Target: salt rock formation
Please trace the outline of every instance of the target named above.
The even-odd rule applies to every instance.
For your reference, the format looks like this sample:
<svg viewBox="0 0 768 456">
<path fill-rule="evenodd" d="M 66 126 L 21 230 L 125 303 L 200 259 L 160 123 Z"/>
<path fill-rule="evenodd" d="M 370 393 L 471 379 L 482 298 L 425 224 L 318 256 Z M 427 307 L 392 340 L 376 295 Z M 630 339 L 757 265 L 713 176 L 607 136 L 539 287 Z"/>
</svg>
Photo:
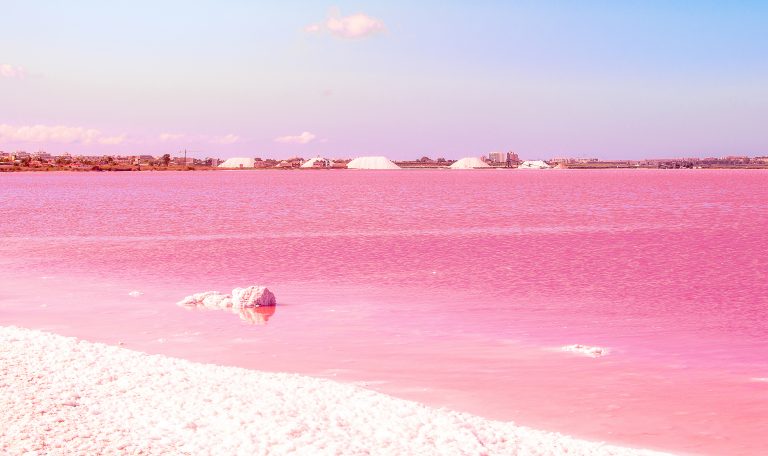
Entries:
<svg viewBox="0 0 768 456">
<path fill-rule="evenodd" d="M 275 306 L 276 302 L 274 294 L 265 287 L 257 286 L 250 286 L 245 288 L 235 288 L 232 292 L 232 305 L 233 309 L 267 306 Z"/>
<path fill-rule="evenodd" d="M 177 305 L 187 307 L 202 307 L 212 309 L 226 309 L 232 307 L 232 299 L 231 295 L 221 293 L 217 291 L 208 291 L 194 294 L 186 297 L 181 301 L 178 302 Z"/>
<path fill-rule="evenodd" d="M 265 287 L 257 286 L 251 286 L 244 288 L 236 288 L 232 290 L 232 294 L 223 294 L 217 291 L 210 291 L 198 293 L 187 296 L 176 304 L 183 307 L 199 307 L 216 310 L 229 309 L 237 310 L 244 308 L 250 308 L 264 306 L 275 306 L 276 302 L 274 294 Z"/>
</svg>

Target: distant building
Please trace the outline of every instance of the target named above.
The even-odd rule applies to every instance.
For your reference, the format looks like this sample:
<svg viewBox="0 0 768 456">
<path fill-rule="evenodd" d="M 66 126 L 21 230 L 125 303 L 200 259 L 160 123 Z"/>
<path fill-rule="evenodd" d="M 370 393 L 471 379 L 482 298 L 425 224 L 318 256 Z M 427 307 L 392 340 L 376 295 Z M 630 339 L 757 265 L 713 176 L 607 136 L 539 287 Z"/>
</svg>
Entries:
<svg viewBox="0 0 768 456">
<path fill-rule="evenodd" d="M 190 166 L 194 165 L 194 159 L 191 157 L 174 157 L 172 158 L 172 162 L 176 165 L 186 166 Z"/>
<path fill-rule="evenodd" d="M 299 167 L 303 168 L 328 168 L 331 166 L 331 162 L 328 158 L 318 157 L 313 158 L 306 161 Z"/>
<path fill-rule="evenodd" d="M 507 154 L 503 152 L 497 151 L 493 151 L 495 152 L 490 152 L 488 155 L 488 161 L 492 163 L 497 164 L 506 163 L 507 159 Z"/>
<path fill-rule="evenodd" d="M 39 151 L 33 154 L 32 153 L 32 158 L 42 161 L 49 161 L 53 159 L 53 158 L 51 154 L 44 151 Z"/>
</svg>

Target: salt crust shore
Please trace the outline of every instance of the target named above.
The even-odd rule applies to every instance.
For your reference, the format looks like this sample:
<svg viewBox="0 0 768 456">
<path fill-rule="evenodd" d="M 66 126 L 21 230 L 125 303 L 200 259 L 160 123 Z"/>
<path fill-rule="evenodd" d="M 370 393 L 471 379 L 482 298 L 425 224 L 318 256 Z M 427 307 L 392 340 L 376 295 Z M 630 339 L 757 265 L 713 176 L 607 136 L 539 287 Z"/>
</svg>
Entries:
<svg viewBox="0 0 768 456">
<path fill-rule="evenodd" d="M 350 454 L 580 455 L 658 455 L 662 453 L 611 446 L 441 409 L 435 409 L 354 386 L 299 375 L 258 372 L 239 368 L 201 364 L 15 327 L 0 327 L 0 454 L 69 454 L 196 455 L 305 454 L 309 455 Z"/>
</svg>

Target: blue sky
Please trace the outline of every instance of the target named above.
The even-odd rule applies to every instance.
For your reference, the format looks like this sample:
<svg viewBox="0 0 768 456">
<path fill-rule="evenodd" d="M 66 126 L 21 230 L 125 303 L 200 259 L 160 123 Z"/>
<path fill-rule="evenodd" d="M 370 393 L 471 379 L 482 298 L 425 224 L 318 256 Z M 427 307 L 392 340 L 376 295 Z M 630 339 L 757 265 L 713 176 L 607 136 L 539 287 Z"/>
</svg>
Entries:
<svg viewBox="0 0 768 456">
<path fill-rule="evenodd" d="M 378 154 L 396 158 L 483 155 L 495 150 L 515 150 L 524 158 L 575 156 L 622 158 L 768 154 L 768 57 L 768 2 L 545 2 L 411 2 L 81 1 L 24 1 L 4 4 L 0 29 L 0 150 L 44 148 L 54 153 L 164 153 L 186 148 L 198 155 L 286 157 L 322 154 L 337 157 Z"/>
</svg>

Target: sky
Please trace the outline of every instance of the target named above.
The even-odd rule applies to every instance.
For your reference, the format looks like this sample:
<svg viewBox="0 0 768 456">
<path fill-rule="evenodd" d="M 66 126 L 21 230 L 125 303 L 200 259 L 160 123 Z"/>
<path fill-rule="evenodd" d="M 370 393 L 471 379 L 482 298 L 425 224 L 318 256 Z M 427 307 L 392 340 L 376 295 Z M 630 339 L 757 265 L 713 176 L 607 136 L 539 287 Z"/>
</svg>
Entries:
<svg viewBox="0 0 768 456">
<path fill-rule="evenodd" d="M 524 159 L 563 157 L 597 157 L 603 159 L 741 155 L 768 156 L 768 1 L 546 1 L 383 1 L 379 2 L 134 0 L 0 1 L 0 150 L 82 154 L 176 154 L 186 148 L 191 156 L 284 158 L 322 155 L 333 158 L 381 154 L 393 159 L 481 156 L 493 151 L 515 151 Z"/>
</svg>

